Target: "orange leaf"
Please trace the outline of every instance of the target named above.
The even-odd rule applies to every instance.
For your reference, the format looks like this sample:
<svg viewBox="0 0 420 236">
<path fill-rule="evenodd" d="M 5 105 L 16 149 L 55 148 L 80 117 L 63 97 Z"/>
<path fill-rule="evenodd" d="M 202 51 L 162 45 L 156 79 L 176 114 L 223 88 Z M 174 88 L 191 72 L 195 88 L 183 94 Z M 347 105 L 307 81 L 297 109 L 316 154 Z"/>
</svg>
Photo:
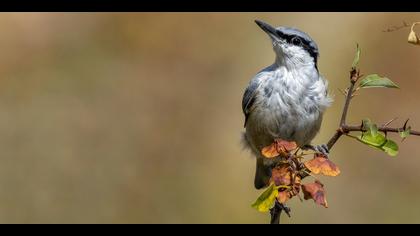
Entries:
<svg viewBox="0 0 420 236">
<path fill-rule="evenodd" d="M 323 184 L 318 181 L 313 182 L 315 183 L 306 184 L 302 185 L 302 190 L 304 194 L 304 198 L 305 200 L 312 199 L 316 202 L 315 203 L 323 206 L 327 208 L 328 208 L 327 200 L 326 199 L 325 195 L 325 191 L 323 187 Z"/>
<path fill-rule="evenodd" d="M 261 152 L 265 157 L 270 158 L 276 157 L 280 155 L 285 155 L 291 151 L 296 149 L 298 147 L 297 146 L 296 142 L 291 141 L 287 141 L 279 139 L 276 139 L 273 143 L 268 146 L 264 147 L 261 151 Z"/>
<path fill-rule="evenodd" d="M 296 142 L 291 141 L 287 141 L 278 139 L 274 142 L 276 142 L 279 149 L 285 152 L 289 152 L 296 149 L 297 147 L 297 146 Z"/>
<path fill-rule="evenodd" d="M 283 164 L 278 166 L 273 169 L 272 170 L 271 182 L 274 182 L 276 186 L 282 186 L 280 185 L 287 186 L 291 184 L 292 177 L 292 174 L 289 168 L 291 166 L 288 164 Z"/>
<path fill-rule="evenodd" d="M 285 203 L 288 199 L 289 201 L 289 192 L 287 191 L 283 191 L 279 192 L 279 193 L 277 197 L 277 200 L 281 203 Z"/>
<path fill-rule="evenodd" d="M 280 153 L 278 152 L 276 143 L 272 143 L 272 144 L 268 146 L 263 148 L 261 151 L 261 153 L 262 153 L 264 157 L 269 158 L 273 158 L 280 155 Z"/>
<path fill-rule="evenodd" d="M 304 163 L 307 168 L 312 172 L 315 174 L 320 174 L 320 173 L 327 176 L 336 176 L 340 174 L 340 171 L 338 167 L 331 161 L 327 158 L 320 154 L 315 154 L 315 157 L 311 160 L 308 161 Z"/>
</svg>

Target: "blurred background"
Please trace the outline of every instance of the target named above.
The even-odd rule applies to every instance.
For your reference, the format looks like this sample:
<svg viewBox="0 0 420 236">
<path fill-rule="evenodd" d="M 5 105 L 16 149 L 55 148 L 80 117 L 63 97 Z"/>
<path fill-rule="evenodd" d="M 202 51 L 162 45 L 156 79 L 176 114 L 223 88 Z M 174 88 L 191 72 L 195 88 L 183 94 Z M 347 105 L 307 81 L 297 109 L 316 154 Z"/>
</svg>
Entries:
<svg viewBox="0 0 420 236">
<path fill-rule="evenodd" d="M 349 123 L 358 124 L 362 118 L 368 117 L 380 124 L 399 116 L 394 125 L 401 125 L 408 117 L 414 129 L 420 130 L 419 92 L 420 88 L 420 47 L 406 43 L 409 27 L 388 34 L 381 31 L 390 27 L 420 20 L 420 14 L 359 13 L 54 13 L 1 13 L 0 18 L 0 205 L 0 223 L 269 223 L 269 214 L 259 213 L 250 206 L 261 192 L 253 188 L 255 161 L 240 145 L 240 135 L 243 130 L 242 97 L 245 87 L 256 72 L 273 62 L 274 58 L 269 38 L 253 22 L 257 18 L 275 25 L 294 26 L 310 34 L 318 44 L 321 56 L 319 62 L 320 71 L 330 82 L 330 90 L 335 96 L 335 102 L 325 115 L 323 126 L 314 143 L 325 143 L 336 130 L 344 98 L 339 91 L 348 85 L 348 74 L 357 42 L 362 49 L 360 65 L 363 74 L 377 73 L 390 78 L 400 86 L 400 90 L 375 89 L 363 91 L 350 106 Z M 343 172 L 339 177 L 319 177 L 326 186 L 329 208 L 325 209 L 309 201 L 301 202 L 295 197 L 291 202 L 292 218 L 282 217 L 284 223 L 420 223 L 420 137 L 410 137 L 400 145 L 400 154 L 395 159 L 344 136 L 334 147 L 330 156 Z"/>
</svg>

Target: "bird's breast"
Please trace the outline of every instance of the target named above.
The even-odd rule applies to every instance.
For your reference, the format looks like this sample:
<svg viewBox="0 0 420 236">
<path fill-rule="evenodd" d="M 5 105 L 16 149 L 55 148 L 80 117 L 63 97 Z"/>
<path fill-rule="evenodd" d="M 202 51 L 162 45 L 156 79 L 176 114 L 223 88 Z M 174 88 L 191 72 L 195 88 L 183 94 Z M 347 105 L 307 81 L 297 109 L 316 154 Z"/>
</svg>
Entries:
<svg viewBox="0 0 420 236">
<path fill-rule="evenodd" d="M 248 136 L 254 141 L 257 148 L 259 149 L 270 144 L 276 138 L 294 141 L 301 145 L 309 144 L 319 130 L 322 118 L 322 112 L 320 109 L 320 103 L 319 94 L 313 91 L 310 81 L 306 81 L 292 80 L 295 78 L 288 78 L 283 75 L 282 77 L 276 76 L 269 78 L 263 82 L 256 101 L 255 107 L 249 118 L 247 129 Z"/>
</svg>

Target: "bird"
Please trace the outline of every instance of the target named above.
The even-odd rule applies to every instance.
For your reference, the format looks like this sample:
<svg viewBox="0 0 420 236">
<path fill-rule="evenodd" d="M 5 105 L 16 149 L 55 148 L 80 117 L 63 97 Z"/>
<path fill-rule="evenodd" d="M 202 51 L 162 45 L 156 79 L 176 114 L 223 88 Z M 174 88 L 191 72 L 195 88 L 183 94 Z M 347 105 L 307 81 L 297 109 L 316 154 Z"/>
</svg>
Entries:
<svg viewBox="0 0 420 236">
<path fill-rule="evenodd" d="M 256 157 L 256 169 L 254 183 L 255 189 L 260 189 L 268 186 L 271 178 L 271 170 L 276 164 L 274 159 L 265 158 L 260 151 L 278 139 L 293 142 L 303 149 L 311 149 L 327 156 L 329 151 L 327 145 L 323 144 L 313 146 L 311 142 L 320 130 L 324 111 L 333 103 L 328 91 L 328 81 L 321 76 L 318 67 L 319 50 L 315 41 L 306 33 L 296 28 L 283 26 L 279 27 L 274 27 L 260 20 L 254 22 L 270 37 L 275 55 L 274 63 L 259 71 L 250 81 L 243 95 L 242 104 L 242 110 L 245 117 L 244 128 L 242 139 L 245 147 L 250 149 L 252 154 Z"/>
</svg>

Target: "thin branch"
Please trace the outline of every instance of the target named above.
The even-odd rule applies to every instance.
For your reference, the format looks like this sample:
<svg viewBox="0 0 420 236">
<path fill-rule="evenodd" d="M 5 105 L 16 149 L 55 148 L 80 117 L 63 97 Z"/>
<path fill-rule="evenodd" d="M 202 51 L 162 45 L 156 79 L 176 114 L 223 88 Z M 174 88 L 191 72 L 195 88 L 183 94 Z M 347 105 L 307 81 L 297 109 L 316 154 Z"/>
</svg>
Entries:
<svg viewBox="0 0 420 236">
<path fill-rule="evenodd" d="M 359 72 L 355 69 L 353 68 L 350 73 L 350 78 L 351 84 L 347 91 L 345 103 L 342 114 L 340 122 L 340 126 L 344 125 L 346 123 L 346 119 L 350 103 L 353 93 L 355 84 L 359 77 Z"/>
<path fill-rule="evenodd" d="M 344 125 L 342 128 L 345 133 L 356 131 L 362 132 L 366 131 L 363 127 L 355 125 Z M 390 132 L 397 133 L 404 130 L 404 128 L 403 127 L 399 128 L 381 127 L 377 130 L 385 133 Z M 420 131 L 410 130 L 410 135 L 420 136 Z"/>
</svg>

